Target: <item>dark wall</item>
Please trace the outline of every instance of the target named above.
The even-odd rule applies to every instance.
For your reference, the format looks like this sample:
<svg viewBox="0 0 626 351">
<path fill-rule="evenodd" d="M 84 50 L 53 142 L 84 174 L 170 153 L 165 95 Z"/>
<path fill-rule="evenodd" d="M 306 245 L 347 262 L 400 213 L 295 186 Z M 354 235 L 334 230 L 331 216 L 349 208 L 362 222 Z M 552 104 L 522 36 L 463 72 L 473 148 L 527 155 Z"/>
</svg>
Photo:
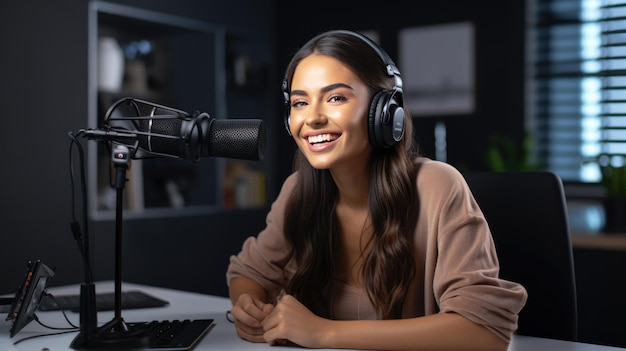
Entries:
<svg viewBox="0 0 626 351">
<path fill-rule="evenodd" d="M 0 146 L 5 151 L 0 174 L 0 222 L 2 226 L 0 230 L 0 293 L 14 292 L 24 275 L 28 258 L 40 259 L 50 266 L 56 266 L 58 273 L 54 280 L 58 282 L 76 282 L 82 272 L 78 252 L 69 229 L 70 214 L 69 139 L 66 133 L 86 124 L 87 98 L 87 61 L 86 56 L 87 34 L 87 4 L 84 0 L 54 1 L 39 0 L 30 2 L 3 2 L 0 6 L 0 35 L 3 52 L 0 56 L 0 108 L 2 112 L 3 130 Z"/>
</svg>

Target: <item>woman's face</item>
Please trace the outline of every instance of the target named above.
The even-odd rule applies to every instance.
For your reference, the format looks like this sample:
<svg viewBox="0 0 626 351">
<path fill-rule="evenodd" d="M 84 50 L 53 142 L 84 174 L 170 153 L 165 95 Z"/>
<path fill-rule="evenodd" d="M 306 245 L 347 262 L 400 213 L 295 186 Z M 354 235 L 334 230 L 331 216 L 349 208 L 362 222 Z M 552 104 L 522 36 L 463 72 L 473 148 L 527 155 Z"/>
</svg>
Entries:
<svg viewBox="0 0 626 351">
<path fill-rule="evenodd" d="M 372 150 L 368 138 L 368 114 L 370 102 L 370 92 L 365 83 L 340 61 L 334 58 L 317 54 L 313 54 L 302 60 L 298 65 L 293 75 L 290 96 L 290 131 L 299 148 L 314 168 L 323 169 L 335 169 L 339 167 L 347 167 L 352 169 L 359 164 L 359 170 L 366 164 Z"/>
</svg>

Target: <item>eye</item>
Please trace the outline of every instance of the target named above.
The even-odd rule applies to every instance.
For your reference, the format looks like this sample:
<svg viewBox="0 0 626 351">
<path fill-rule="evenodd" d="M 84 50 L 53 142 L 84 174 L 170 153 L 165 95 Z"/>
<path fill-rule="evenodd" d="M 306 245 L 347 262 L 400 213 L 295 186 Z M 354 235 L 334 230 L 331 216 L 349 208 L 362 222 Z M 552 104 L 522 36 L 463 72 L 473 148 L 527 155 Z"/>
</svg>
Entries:
<svg viewBox="0 0 626 351">
<path fill-rule="evenodd" d="M 327 100 L 332 103 L 337 103 L 346 101 L 347 99 L 345 96 L 341 95 L 333 95 Z"/>
<path fill-rule="evenodd" d="M 295 100 L 291 105 L 292 108 L 297 108 L 305 106 L 307 104 L 306 101 L 300 100 Z"/>
</svg>

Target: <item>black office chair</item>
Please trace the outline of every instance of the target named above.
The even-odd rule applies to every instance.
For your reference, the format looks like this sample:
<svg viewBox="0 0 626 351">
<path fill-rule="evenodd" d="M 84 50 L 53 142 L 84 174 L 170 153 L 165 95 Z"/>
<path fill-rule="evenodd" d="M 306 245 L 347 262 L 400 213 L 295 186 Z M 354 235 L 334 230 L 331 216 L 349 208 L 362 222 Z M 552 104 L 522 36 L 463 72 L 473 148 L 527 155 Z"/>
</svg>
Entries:
<svg viewBox="0 0 626 351">
<path fill-rule="evenodd" d="M 573 255 L 562 180 L 556 174 L 549 172 L 469 172 L 464 175 L 490 226 L 501 266 L 501 278 L 521 283 L 528 291 L 528 301 L 519 316 L 519 327 L 516 334 L 572 341 L 577 340 L 577 306 Z"/>
</svg>

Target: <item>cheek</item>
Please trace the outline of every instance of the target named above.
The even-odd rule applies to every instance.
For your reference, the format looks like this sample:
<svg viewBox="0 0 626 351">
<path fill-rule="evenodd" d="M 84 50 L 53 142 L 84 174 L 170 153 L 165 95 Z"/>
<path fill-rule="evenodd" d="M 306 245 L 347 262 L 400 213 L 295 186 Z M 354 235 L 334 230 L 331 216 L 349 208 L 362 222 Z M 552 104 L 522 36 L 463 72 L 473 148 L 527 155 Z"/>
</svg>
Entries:
<svg viewBox="0 0 626 351">
<path fill-rule="evenodd" d="M 291 132 L 292 135 L 296 135 L 303 122 L 304 118 L 304 112 L 301 110 L 297 110 L 291 109 L 290 112 L 288 121 L 289 123 L 289 128 Z"/>
<path fill-rule="evenodd" d="M 353 111 L 352 114 L 353 118 L 348 119 L 348 125 L 349 129 L 353 130 L 354 133 L 358 133 L 362 136 L 367 136 L 369 127 L 369 117 L 368 115 L 369 109 L 364 108 L 360 108 Z"/>
</svg>

